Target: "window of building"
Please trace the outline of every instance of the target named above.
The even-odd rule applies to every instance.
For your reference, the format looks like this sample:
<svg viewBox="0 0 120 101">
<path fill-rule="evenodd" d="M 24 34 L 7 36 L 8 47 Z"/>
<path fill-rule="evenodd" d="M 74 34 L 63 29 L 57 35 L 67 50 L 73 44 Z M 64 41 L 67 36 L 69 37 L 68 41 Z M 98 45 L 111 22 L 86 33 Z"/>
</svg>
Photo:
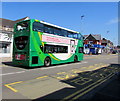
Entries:
<svg viewBox="0 0 120 101">
<path fill-rule="evenodd" d="M 89 44 L 92 45 L 93 43 L 93 41 L 89 41 Z"/>
<path fill-rule="evenodd" d="M 0 53 L 10 53 L 10 43 L 6 44 L 7 43 L 0 43 Z"/>
</svg>

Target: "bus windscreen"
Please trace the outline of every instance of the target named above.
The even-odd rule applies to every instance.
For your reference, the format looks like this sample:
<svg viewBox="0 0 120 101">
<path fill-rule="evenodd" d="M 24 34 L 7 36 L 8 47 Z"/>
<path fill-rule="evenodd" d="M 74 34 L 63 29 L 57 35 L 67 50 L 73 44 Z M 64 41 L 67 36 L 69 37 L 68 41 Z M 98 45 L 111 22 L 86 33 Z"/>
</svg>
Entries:
<svg viewBox="0 0 120 101">
<path fill-rule="evenodd" d="M 21 23 L 16 26 L 16 30 L 18 31 L 25 30 L 28 28 L 28 22 L 23 22 L 25 23 Z"/>
</svg>

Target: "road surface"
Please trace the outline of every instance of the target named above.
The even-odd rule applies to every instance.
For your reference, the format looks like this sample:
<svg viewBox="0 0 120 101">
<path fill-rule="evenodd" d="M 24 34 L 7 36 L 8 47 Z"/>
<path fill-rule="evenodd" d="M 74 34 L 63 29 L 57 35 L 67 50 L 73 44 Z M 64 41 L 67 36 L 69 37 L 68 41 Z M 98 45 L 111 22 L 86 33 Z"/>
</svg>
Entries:
<svg viewBox="0 0 120 101">
<path fill-rule="evenodd" d="M 38 100 L 42 98 L 47 99 L 45 98 L 52 99 L 76 99 L 84 95 L 98 86 L 109 79 L 114 75 L 114 73 L 118 71 L 118 69 L 116 66 L 116 70 L 110 71 L 111 65 L 114 64 L 118 64 L 118 55 L 91 55 L 89 56 L 85 56 L 83 61 L 75 63 L 70 63 L 58 65 L 56 65 L 48 67 L 42 67 L 30 69 L 25 68 L 21 67 L 17 67 L 12 64 L 11 61 L 4 61 L 2 65 L 1 63 L 2 74 L 0 75 L 2 78 L 2 99 L 34 99 Z M 107 75 L 103 76 L 102 72 L 104 71 L 108 71 L 105 73 L 109 73 Z"/>
</svg>

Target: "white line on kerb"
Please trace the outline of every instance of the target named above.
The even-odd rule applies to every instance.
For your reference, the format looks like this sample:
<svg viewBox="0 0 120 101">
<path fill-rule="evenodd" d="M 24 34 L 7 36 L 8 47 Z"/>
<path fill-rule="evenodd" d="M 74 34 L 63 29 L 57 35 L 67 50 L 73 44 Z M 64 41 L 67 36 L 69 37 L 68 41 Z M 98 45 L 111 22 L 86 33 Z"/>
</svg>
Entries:
<svg viewBox="0 0 120 101">
<path fill-rule="evenodd" d="M 10 73 L 0 74 L 0 76 L 8 75 L 21 73 L 25 72 L 26 71 L 21 71 L 19 72 L 14 72 Z"/>
</svg>

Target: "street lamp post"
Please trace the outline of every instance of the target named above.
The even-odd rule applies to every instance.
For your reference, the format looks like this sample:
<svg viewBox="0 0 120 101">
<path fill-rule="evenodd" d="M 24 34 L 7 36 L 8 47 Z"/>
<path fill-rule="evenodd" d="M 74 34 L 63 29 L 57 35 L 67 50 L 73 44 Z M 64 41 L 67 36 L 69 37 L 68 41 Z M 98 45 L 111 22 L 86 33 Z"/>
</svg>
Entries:
<svg viewBox="0 0 120 101">
<path fill-rule="evenodd" d="M 82 15 L 81 18 L 81 27 L 82 25 L 82 21 L 84 17 L 84 15 Z M 83 40 L 83 46 L 85 49 L 84 42 L 84 37 Z M 82 33 L 82 29 L 83 31 L 82 27 L 80 32 Z"/>
<path fill-rule="evenodd" d="M 81 24 L 82 26 L 82 21 L 85 16 L 83 14 L 81 17 Z M 81 32 L 82 34 L 82 30 L 83 30 L 81 27 Z"/>
<path fill-rule="evenodd" d="M 107 40 L 107 54 L 108 52 L 108 38 Z M 110 31 L 107 31 L 107 35 L 109 32 Z"/>
</svg>

